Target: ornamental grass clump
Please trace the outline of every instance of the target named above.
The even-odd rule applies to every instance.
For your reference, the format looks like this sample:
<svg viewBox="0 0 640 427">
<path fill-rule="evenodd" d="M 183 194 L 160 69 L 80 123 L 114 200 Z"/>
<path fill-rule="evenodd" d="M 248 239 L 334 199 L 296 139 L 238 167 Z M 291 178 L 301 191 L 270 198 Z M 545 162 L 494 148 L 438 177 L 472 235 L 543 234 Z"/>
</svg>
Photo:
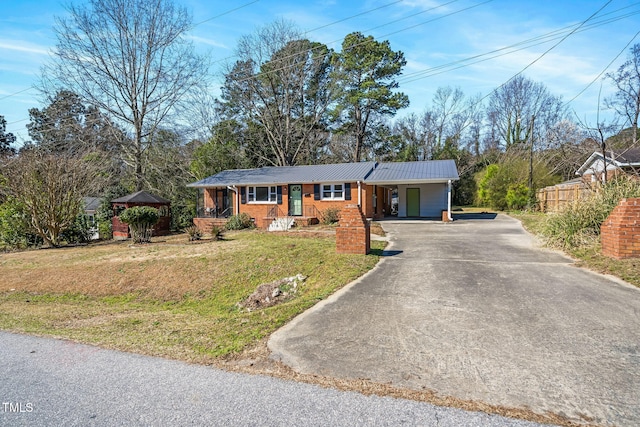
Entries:
<svg viewBox="0 0 640 427">
<path fill-rule="evenodd" d="M 194 241 L 201 240 L 203 236 L 203 234 L 200 228 L 194 225 L 192 225 L 185 228 L 184 231 L 187 233 L 189 242 L 190 241 Z"/>
<path fill-rule="evenodd" d="M 132 238 L 135 243 L 150 243 L 154 225 L 159 221 L 159 210 L 152 207 L 146 206 L 136 206 L 124 210 L 119 216 L 121 221 L 128 224 Z"/>
<path fill-rule="evenodd" d="M 541 232 L 549 246 L 567 249 L 575 249 L 593 244 L 598 241 L 602 224 L 623 198 L 640 197 L 640 181 L 632 177 L 622 176 L 598 188 L 588 196 L 571 202 L 559 212 L 548 214 L 541 228 Z"/>
</svg>

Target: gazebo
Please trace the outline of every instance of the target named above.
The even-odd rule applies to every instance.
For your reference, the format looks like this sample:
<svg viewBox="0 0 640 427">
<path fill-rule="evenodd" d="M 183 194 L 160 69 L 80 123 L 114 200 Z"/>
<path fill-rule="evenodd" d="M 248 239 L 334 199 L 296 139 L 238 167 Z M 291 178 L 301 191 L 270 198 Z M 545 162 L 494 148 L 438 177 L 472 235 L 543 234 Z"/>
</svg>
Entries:
<svg viewBox="0 0 640 427">
<path fill-rule="evenodd" d="M 120 221 L 119 214 L 126 209 L 135 206 L 149 206 L 158 209 L 160 216 L 158 223 L 154 226 L 153 233 L 154 236 L 170 234 L 170 201 L 161 197 L 152 194 L 145 191 L 139 191 L 116 199 L 111 200 L 113 212 L 112 224 L 113 238 L 119 240 L 123 240 L 130 237 L 128 224 Z"/>
</svg>

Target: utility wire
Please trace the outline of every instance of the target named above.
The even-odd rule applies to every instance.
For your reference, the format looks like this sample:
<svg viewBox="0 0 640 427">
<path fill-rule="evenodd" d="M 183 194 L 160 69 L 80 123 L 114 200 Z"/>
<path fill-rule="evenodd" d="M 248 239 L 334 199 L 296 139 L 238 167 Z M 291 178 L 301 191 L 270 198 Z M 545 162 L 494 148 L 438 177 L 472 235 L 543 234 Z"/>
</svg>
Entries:
<svg viewBox="0 0 640 427">
<path fill-rule="evenodd" d="M 625 46 L 607 65 L 592 81 L 575 96 L 572 99 L 565 103 L 565 106 L 567 106 L 580 96 L 600 78 L 606 71 L 622 54 L 640 34 L 639 30 L 633 37 Z"/>
<path fill-rule="evenodd" d="M 612 0 L 608 0 L 605 4 L 594 13 L 584 20 L 573 30 L 565 36 L 557 43 L 543 53 L 517 73 L 500 85 L 481 98 L 468 109 L 474 108 L 481 103 L 490 96 L 505 86 L 511 81 L 521 74 L 547 54 L 549 52 L 556 47 L 574 33 L 580 28 L 594 17 L 603 9 L 609 4 L 610 4 Z"/>
<path fill-rule="evenodd" d="M 491 2 L 494 0 L 486 0 L 486 1 L 446 14 L 440 16 L 418 24 L 403 28 L 399 30 L 376 37 L 374 38 L 381 38 L 400 33 L 416 27 L 460 13 Z M 241 83 L 252 80 L 258 77 L 267 75 L 292 68 L 292 66 L 285 66 L 283 67 L 274 69 L 267 72 L 261 72 L 246 78 L 237 80 L 237 83 Z M 300 55 L 300 54 L 311 53 L 323 47 L 321 46 L 298 52 L 278 59 L 280 61 Z M 318 58 L 324 58 L 332 53 L 328 53 L 318 56 Z M 363 42 L 350 46 L 353 47 L 357 47 L 367 42 Z M 327 43 L 332 44 L 340 41 L 339 39 L 334 41 Z"/>
<path fill-rule="evenodd" d="M 350 20 L 356 17 L 362 16 L 401 2 L 404 0 L 398 0 L 393 2 L 384 4 L 383 5 L 354 15 L 348 16 L 324 25 L 303 32 L 305 35 L 318 30 L 323 29 L 336 24 Z M 364 33 L 395 23 L 414 17 L 418 15 L 430 12 L 437 9 L 459 1 L 461 0 L 452 0 L 450 1 L 430 8 L 386 23 L 372 28 L 360 31 Z M 238 56 L 234 54 L 220 59 L 213 62 L 214 64 L 228 60 Z M 339 43 L 343 39 L 337 39 L 324 44 L 329 45 Z"/>
<path fill-rule="evenodd" d="M 430 68 L 402 75 L 399 80 L 400 82 L 409 83 L 417 80 L 468 66 L 491 59 L 506 55 L 555 40 L 564 32 L 576 26 L 572 25 L 567 27 L 525 40 L 516 43 L 505 47 L 452 62 L 443 64 Z M 586 26 L 575 32 L 582 32 L 632 16 L 639 14 L 640 10 L 600 21 Z M 466 64 L 464 63 L 500 52 L 515 48 L 524 45 L 524 47 L 506 52 Z M 452 67 L 459 64 L 465 64 L 454 67 Z M 617 12 L 626 8 L 615 11 Z"/>
<path fill-rule="evenodd" d="M 194 24 L 193 23 L 193 27 L 195 27 L 205 23 L 221 17 L 241 9 L 248 6 L 256 3 L 260 1 L 259 0 L 255 0 L 237 7 L 233 9 L 227 11 L 220 14 L 207 19 Z"/>
</svg>

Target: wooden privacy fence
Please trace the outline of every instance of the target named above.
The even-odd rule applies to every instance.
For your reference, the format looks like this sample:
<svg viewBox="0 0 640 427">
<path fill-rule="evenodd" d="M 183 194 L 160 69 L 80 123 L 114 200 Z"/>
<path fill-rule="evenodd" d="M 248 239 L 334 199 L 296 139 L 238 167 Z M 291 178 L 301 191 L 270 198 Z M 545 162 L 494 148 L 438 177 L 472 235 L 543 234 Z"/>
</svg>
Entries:
<svg viewBox="0 0 640 427">
<path fill-rule="evenodd" d="M 540 211 L 545 212 L 551 212 L 560 210 L 570 202 L 571 202 L 582 198 L 593 192 L 592 188 L 583 182 L 574 182 L 558 184 L 554 186 L 546 187 L 537 191 L 537 195 Z"/>
</svg>

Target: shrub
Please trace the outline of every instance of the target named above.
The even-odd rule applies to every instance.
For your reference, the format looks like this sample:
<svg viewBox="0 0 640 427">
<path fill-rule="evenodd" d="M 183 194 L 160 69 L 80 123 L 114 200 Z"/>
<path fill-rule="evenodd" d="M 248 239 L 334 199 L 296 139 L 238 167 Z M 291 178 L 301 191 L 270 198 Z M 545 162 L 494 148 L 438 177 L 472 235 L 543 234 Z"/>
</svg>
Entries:
<svg viewBox="0 0 640 427">
<path fill-rule="evenodd" d="M 213 240 L 215 241 L 222 240 L 223 236 L 224 229 L 215 225 L 212 225 L 210 234 L 211 234 Z"/>
<path fill-rule="evenodd" d="M 68 228 L 61 233 L 61 239 L 71 244 L 82 243 L 86 243 L 90 241 L 93 231 L 85 214 L 79 214 L 73 224 Z"/>
<path fill-rule="evenodd" d="M 9 197 L 0 206 L 0 250 L 5 249 L 22 249 L 31 246 L 37 246 L 42 244 L 42 238 L 34 234 L 29 227 L 30 218 L 24 206 L 14 198 Z"/>
<path fill-rule="evenodd" d="M 149 243 L 153 232 L 153 227 L 159 220 L 159 210 L 148 206 L 136 206 L 124 210 L 119 216 L 120 220 L 128 224 L 131 231 L 132 237 L 135 243 Z"/>
<path fill-rule="evenodd" d="M 194 225 L 192 225 L 187 227 L 183 230 L 188 234 L 189 238 L 189 241 L 192 241 L 201 240 L 203 234 L 200 228 Z"/>
<path fill-rule="evenodd" d="M 339 222 L 340 218 L 340 209 L 336 208 L 327 208 L 321 212 L 321 217 L 320 219 L 323 224 L 328 225 L 335 224 Z"/>
<path fill-rule="evenodd" d="M 640 181 L 627 177 L 621 177 L 608 183 L 587 197 L 576 200 L 569 204 L 560 212 L 548 214 L 541 228 L 541 232 L 550 246 L 559 247 L 568 249 L 577 248 L 594 243 L 599 238 L 601 225 L 618 204 L 622 198 L 640 197 Z"/>
<path fill-rule="evenodd" d="M 505 199 L 509 209 L 515 209 L 513 210 L 524 209 L 528 205 L 531 200 L 531 195 L 528 186 L 521 184 L 513 184 L 508 187 Z"/>
<path fill-rule="evenodd" d="M 113 238 L 112 224 L 110 220 L 109 221 L 103 220 L 104 221 L 99 221 L 97 222 L 98 232 L 100 239 L 107 240 L 109 240 Z"/>
<path fill-rule="evenodd" d="M 254 227 L 254 224 L 250 216 L 246 213 L 242 213 L 240 214 L 231 216 L 225 225 L 225 229 L 230 230 L 240 230 Z"/>
</svg>

